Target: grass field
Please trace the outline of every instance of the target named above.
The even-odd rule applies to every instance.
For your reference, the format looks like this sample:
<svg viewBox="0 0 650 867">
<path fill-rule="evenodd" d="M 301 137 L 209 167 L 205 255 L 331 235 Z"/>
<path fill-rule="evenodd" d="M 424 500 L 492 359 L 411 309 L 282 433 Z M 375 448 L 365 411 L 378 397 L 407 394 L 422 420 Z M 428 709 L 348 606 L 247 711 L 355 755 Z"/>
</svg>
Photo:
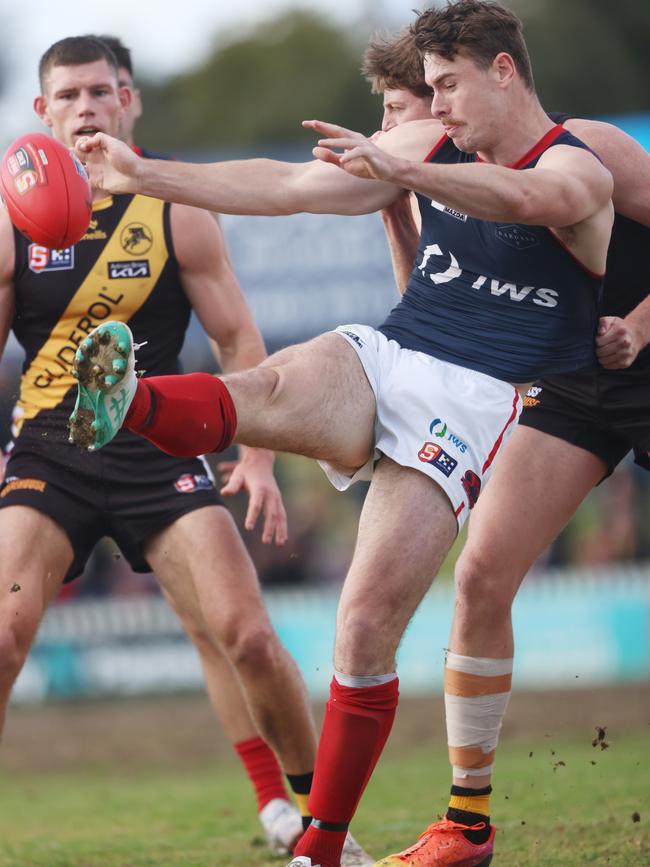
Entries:
<svg viewBox="0 0 650 867">
<path fill-rule="evenodd" d="M 175 767 L 121 761 L 118 768 L 103 761 L 91 764 L 72 761 L 70 770 L 0 769 L 0 867 L 206 867 L 282 867 L 286 860 L 267 855 L 256 818 L 251 790 L 232 757 L 226 752 L 218 761 Z M 498 755 L 498 779 L 493 797 L 493 817 L 499 829 L 496 867 L 611 865 L 615 867 L 650 864 L 650 729 L 647 725 L 611 736 L 609 750 L 593 749 L 590 730 L 569 737 L 537 730 L 529 736 L 521 733 L 506 737 Z M 414 841 L 433 816 L 444 810 L 448 770 L 444 750 L 435 740 L 415 747 L 399 735 L 376 772 L 355 822 L 356 835 L 377 858 Z M 56 753 L 56 728 L 49 732 Z M 149 735 L 157 738 L 155 725 Z"/>
</svg>

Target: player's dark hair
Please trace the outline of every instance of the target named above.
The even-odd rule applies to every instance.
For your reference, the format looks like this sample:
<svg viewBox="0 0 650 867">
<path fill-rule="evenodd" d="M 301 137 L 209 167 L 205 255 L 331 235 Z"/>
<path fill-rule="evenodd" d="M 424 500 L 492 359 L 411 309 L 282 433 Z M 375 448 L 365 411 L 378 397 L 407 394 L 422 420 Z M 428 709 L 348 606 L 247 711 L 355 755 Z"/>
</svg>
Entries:
<svg viewBox="0 0 650 867">
<path fill-rule="evenodd" d="M 534 91 L 534 82 L 529 53 L 524 40 L 522 22 L 514 13 L 493 0 L 449 0 L 446 7 L 429 9 L 420 14 L 411 28 L 416 46 L 421 54 L 436 54 L 448 60 L 453 60 L 462 48 L 480 66 L 488 68 L 499 53 L 504 52 L 510 55 L 520 76 L 529 90 Z"/>
<path fill-rule="evenodd" d="M 419 98 L 430 97 L 433 92 L 424 79 L 422 56 L 416 47 L 411 29 L 406 29 L 396 36 L 379 33 L 373 35 L 364 54 L 362 66 L 362 73 L 371 86 L 372 93 L 381 93 L 387 89 L 400 89 L 407 90 Z"/>
<path fill-rule="evenodd" d="M 94 36 L 77 36 L 62 39 L 52 45 L 42 56 L 39 63 L 39 80 L 42 91 L 46 74 L 53 66 L 64 66 L 79 65 L 93 62 L 104 59 L 114 68 L 116 76 L 118 72 L 118 62 L 111 48 L 101 40 Z"/>
<path fill-rule="evenodd" d="M 102 34 L 95 37 L 101 41 L 109 47 L 117 59 L 118 67 L 123 68 L 127 70 L 131 78 L 133 78 L 133 70 L 131 54 L 131 50 L 123 44 L 119 37 L 112 35 Z"/>
</svg>

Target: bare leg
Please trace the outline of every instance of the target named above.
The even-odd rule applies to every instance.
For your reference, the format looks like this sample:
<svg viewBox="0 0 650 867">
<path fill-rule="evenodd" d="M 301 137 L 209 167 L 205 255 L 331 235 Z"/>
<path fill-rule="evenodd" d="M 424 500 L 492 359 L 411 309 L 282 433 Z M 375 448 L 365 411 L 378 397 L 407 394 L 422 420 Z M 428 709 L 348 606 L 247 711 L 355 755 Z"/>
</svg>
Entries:
<svg viewBox="0 0 650 867">
<path fill-rule="evenodd" d="M 305 344 L 290 347 L 272 355 L 257 368 L 223 377 L 237 409 L 237 442 L 247 445 L 268 447 L 330 461 L 344 471 L 352 471 L 363 465 L 372 454 L 375 413 L 375 398 L 356 352 L 339 334 L 326 333 Z"/>
<path fill-rule="evenodd" d="M 333 681 L 319 745 L 310 805 L 314 821 L 296 848 L 296 855 L 309 856 L 314 864 L 337 867 L 347 827 L 389 735 L 397 704 L 397 681 L 394 673 L 396 651 L 405 629 L 456 536 L 457 526 L 450 503 L 440 487 L 418 471 L 400 466 L 384 456 L 376 468 L 362 514 L 356 551 L 342 594 L 338 613 L 335 652 L 336 675 Z"/>
<path fill-rule="evenodd" d="M 190 512 L 147 541 L 145 554 L 161 583 L 174 602 L 174 607 L 197 624 L 202 624 L 210 638 L 226 655 L 242 687 L 255 728 L 276 752 L 285 773 L 302 774 L 312 771 L 315 751 L 315 731 L 303 682 L 296 666 L 274 632 L 263 604 L 255 571 L 231 518 L 224 508 L 215 506 Z"/>
<path fill-rule="evenodd" d="M 45 610 L 60 588 L 73 559 L 73 553 L 67 534 L 52 519 L 29 507 L 11 506 L 0 511 L 0 560 L 2 564 L 3 586 L 0 596 L 0 730 L 2 729 L 11 690 L 24 663 Z"/>
<path fill-rule="evenodd" d="M 462 657 L 495 660 L 496 672 L 500 660 L 511 660 L 514 654 L 511 608 L 518 588 L 530 567 L 562 529 L 587 494 L 606 472 L 605 464 L 591 453 L 552 436 L 522 425 L 513 434 L 472 514 L 467 542 L 456 566 L 456 603 L 449 647 L 452 652 Z M 454 730 L 472 710 L 471 703 L 491 698 L 489 688 L 481 696 L 463 695 L 461 686 L 454 702 L 454 711 L 448 706 L 448 731 L 451 744 Z M 453 784 L 478 789 L 489 786 L 491 773 L 466 777 L 456 774 Z M 485 732 L 492 753 L 501 722 L 491 733 Z M 453 765 L 461 764 L 461 757 L 450 749 Z"/>
</svg>

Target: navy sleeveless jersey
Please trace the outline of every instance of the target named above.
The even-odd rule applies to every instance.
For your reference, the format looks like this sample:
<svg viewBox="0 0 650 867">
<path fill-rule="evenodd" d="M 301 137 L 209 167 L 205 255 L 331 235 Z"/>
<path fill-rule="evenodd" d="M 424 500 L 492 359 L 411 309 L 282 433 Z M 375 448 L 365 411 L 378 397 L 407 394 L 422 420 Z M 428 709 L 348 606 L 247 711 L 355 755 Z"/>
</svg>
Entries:
<svg viewBox="0 0 650 867">
<path fill-rule="evenodd" d="M 646 274 L 646 252 L 650 247 L 650 228 L 636 221 L 616 213 L 608 253 L 605 279 L 603 289 L 601 309 L 601 315 L 624 317 L 642 302 L 647 297 L 650 290 L 650 282 Z M 635 369 L 650 369 L 650 346 L 646 346 L 638 355 L 631 367 Z M 551 119 L 560 124 L 569 119 L 574 115 L 555 113 L 549 113 Z"/>
<path fill-rule="evenodd" d="M 405 348 L 416 350 L 509 382 L 527 382 L 549 374 L 583 369 L 595 364 L 594 343 L 602 278 L 584 268 L 547 227 L 495 222 L 471 218 L 418 194 L 422 223 L 420 246 L 405 294 L 379 330 Z M 557 125 L 512 168 L 525 170 L 534 167 L 544 151 L 558 143 L 587 149 L 585 144 Z M 445 135 L 427 158 L 431 162 L 448 164 L 477 162 L 477 155 L 463 153 Z"/>
</svg>

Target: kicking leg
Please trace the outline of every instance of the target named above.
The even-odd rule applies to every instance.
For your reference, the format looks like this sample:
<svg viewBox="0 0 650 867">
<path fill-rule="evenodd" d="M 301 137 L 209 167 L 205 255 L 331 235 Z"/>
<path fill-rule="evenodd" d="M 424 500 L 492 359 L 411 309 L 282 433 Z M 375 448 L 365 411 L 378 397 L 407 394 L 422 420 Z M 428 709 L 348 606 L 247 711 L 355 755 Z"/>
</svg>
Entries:
<svg viewBox="0 0 650 867">
<path fill-rule="evenodd" d="M 83 342 L 75 357 L 75 373 L 79 381 L 79 398 L 71 419 L 71 438 L 84 447 L 97 448 L 109 441 L 122 424 L 149 439 L 164 451 L 179 456 L 197 455 L 225 449 L 233 439 L 242 444 L 294 452 L 328 461 L 343 472 L 351 472 L 363 465 L 372 454 L 375 413 L 374 395 L 355 350 L 340 335 L 327 333 L 299 346 L 290 347 L 266 359 L 260 367 L 218 378 L 203 374 L 136 379 L 133 370 L 132 334 L 124 323 L 104 323 Z"/>
</svg>

